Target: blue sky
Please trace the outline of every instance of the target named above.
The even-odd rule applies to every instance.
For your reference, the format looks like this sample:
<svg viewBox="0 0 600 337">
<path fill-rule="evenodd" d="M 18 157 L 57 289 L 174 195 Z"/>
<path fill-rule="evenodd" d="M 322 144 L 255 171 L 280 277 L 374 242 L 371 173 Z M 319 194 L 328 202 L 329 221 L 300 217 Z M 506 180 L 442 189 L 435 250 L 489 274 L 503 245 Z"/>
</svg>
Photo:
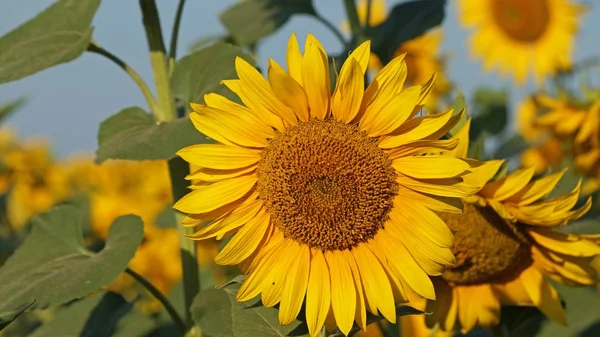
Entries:
<svg viewBox="0 0 600 337">
<path fill-rule="evenodd" d="M 28 104 L 8 120 L 8 124 L 23 138 L 42 137 L 48 139 L 53 145 L 57 155 L 64 157 L 72 153 L 92 153 L 97 147 L 96 134 L 101 121 L 125 107 L 136 105 L 146 107 L 144 99 L 135 85 L 122 70 L 98 55 L 86 53 L 82 57 L 70 63 L 55 67 L 19 81 L 0 85 L 0 103 L 24 96 L 28 96 Z M 94 38 L 101 45 L 130 64 L 149 84 L 153 83 L 146 42 L 137 1 L 103 0 L 94 20 Z M 513 104 L 532 87 L 513 87 L 509 80 L 483 73 L 480 62 L 470 59 L 467 44 L 468 31 L 461 29 L 457 23 L 455 1 L 449 0 L 444 24 L 445 38 L 441 51 L 451 56 L 448 65 L 450 78 L 468 95 L 476 87 L 483 84 L 510 88 Z M 292 32 L 296 32 L 302 41 L 309 32 L 318 37 L 329 52 L 341 50 L 341 46 L 332 33 L 315 20 L 306 16 L 297 16 L 274 34 L 263 41 L 259 47 L 257 57 L 264 70 L 269 56 L 284 65 L 286 42 Z M 183 56 L 192 42 L 200 37 L 224 32 L 224 28 L 218 20 L 219 13 L 236 1 L 205 1 L 189 0 L 186 5 L 180 33 L 179 57 Z M 0 5 L 0 35 L 3 35 L 32 17 L 51 4 L 53 0 L 4 0 Z M 574 57 L 576 61 L 600 55 L 600 46 L 597 34 L 600 30 L 600 10 L 592 8 L 584 18 Z M 339 0 L 315 1 L 318 12 L 336 24 L 344 19 L 343 1 Z M 177 2 L 173 0 L 157 0 L 165 36 L 169 36 Z M 587 0 L 588 5 L 597 4 L 597 0 Z M 399 2 L 387 0 L 390 7 Z"/>
</svg>

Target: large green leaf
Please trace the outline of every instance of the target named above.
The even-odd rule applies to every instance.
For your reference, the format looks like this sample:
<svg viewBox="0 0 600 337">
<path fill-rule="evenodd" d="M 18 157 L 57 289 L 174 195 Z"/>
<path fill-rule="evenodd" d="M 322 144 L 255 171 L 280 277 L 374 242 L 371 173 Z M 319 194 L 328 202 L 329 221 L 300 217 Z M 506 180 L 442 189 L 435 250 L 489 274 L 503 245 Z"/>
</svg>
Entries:
<svg viewBox="0 0 600 337">
<path fill-rule="evenodd" d="M 32 222 L 32 231 L 22 244 L 0 269 L 0 312 L 9 312 L 15 310 L 32 299 L 36 300 L 35 306 L 40 308 L 61 304 L 86 295 L 111 283 L 126 267 L 141 242 L 143 234 L 143 224 L 139 217 L 131 215 L 118 217 L 110 228 L 105 248 L 96 254 L 84 249 L 82 235 L 82 219 L 77 209 L 69 205 L 63 205 L 35 217 Z"/>
<path fill-rule="evenodd" d="M 481 132 L 486 131 L 492 135 L 496 135 L 503 131 L 507 125 L 508 115 L 508 106 L 509 98 L 507 90 L 500 90 L 482 87 L 476 90 L 474 94 L 472 109 L 474 117 L 471 124 L 470 135 L 471 138 L 477 138 Z"/>
<path fill-rule="evenodd" d="M 203 103 L 203 95 L 212 92 L 224 95 L 231 93 L 224 85 L 220 84 L 221 80 L 232 79 L 237 77 L 234 65 L 236 57 L 240 57 L 252 64 L 255 65 L 254 59 L 237 47 L 223 42 L 218 42 L 184 57 L 176 63 L 171 78 L 171 87 L 176 96 L 183 101 L 187 107 L 189 102 Z"/>
<path fill-rule="evenodd" d="M 29 299 L 28 301 L 24 302 L 21 306 L 15 307 L 16 308 L 7 312 L 0 312 L 0 331 L 1 331 L 9 324 L 28 309 L 35 303 L 35 299 Z"/>
<path fill-rule="evenodd" d="M 12 81 L 22 78 L 55 65 L 71 61 L 79 56 L 86 50 L 91 39 L 92 33 L 91 23 L 94 15 L 100 3 L 100 0 L 59 0 L 34 18 L 0 38 L 0 83 Z"/>
<path fill-rule="evenodd" d="M 245 0 L 237 3 L 222 13 L 220 17 L 221 21 L 225 25 L 236 42 L 242 45 L 251 45 L 255 43 L 260 39 L 272 33 L 288 21 L 293 14 L 315 14 L 315 10 L 312 4 L 312 0 Z"/>
<path fill-rule="evenodd" d="M 370 29 L 368 33 L 372 40 L 372 51 L 382 60 L 384 64 L 390 61 L 393 57 L 395 52 L 402 43 L 417 37 L 421 35 L 430 29 L 442 23 L 444 15 L 445 0 L 415 0 L 399 4 L 394 7 L 387 18 L 384 22 Z"/>
<path fill-rule="evenodd" d="M 99 147 L 96 153 L 96 161 L 102 162 L 108 159 L 149 160 L 169 159 L 175 157 L 175 152 L 186 146 L 194 144 L 211 142 L 210 140 L 197 131 L 187 117 L 167 122 L 157 123 L 152 116 L 139 107 L 131 107 L 123 110 L 107 119 L 101 123 L 98 138 Z"/>
<path fill-rule="evenodd" d="M 26 103 L 26 99 L 25 98 L 21 98 L 9 102 L 0 106 L 0 123 L 4 121 L 4 120 L 15 112 L 20 108 Z"/>
<path fill-rule="evenodd" d="M 102 294 L 94 294 L 94 295 L 80 300 L 59 309 L 57 309 L 53 318 L 39 327 L 31 334 L 27 337 L 52 337 L 56 336 L 67 337 L 79 337 L 87 320 L 90 316 L 90 314 L 98 305 L 103 297 Z"/>
<path fill-rule="evenodd" d="M 203 332 L 210 336 L 231 337 L 253 337 L 257 336 L 268 337 L 279 337 L 288 335 L 297 329 L 306 329 L 305 324 L 297 320 L 286 326 L 280 326 L 278 319 L 278 311 L 274 308 L 267 308 L 257 303 L 258 299 L 243 303 L 237 302 L 235 298 L 240 286 L 240 283 L 233 283 L 219 289 L 210 289 L 200 292 L 194 301 L 190 309 L 195 322 L 199 325 Z M 309 336 L 305 333 L 298 333 L 293 336 Z"/>
</svg>

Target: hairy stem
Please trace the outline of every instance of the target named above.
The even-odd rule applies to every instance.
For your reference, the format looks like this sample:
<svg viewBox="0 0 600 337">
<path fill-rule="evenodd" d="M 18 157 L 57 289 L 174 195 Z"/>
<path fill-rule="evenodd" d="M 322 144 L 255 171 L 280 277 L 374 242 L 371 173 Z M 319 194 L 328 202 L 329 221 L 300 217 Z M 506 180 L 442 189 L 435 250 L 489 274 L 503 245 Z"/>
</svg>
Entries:
<svg viewBox="0 0 600 337">
<path fill-rule="evenodd" d="M 172 31 L 169 50 L 169 74 L 173 71 L 176 55 L 177 44 L 178 40 L 179 32 L 183 10 L 186 0 L 180 0 L 177 9 Z"/>
</svg>

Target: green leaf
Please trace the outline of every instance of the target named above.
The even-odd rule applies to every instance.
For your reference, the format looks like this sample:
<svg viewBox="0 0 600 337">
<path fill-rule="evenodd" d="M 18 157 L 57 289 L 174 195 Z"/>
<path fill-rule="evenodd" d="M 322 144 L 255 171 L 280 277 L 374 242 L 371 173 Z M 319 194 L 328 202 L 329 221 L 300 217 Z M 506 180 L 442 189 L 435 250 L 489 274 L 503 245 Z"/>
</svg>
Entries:
<svg viewBox="0 0 600 337">
<path fill-rule="evenodd" d="M 167 122 L 156 122 L 153 117 L 138 107 L 131 107 L 123 110 L 107 119 L 101 123 L 98 138 L 99 147 L 96 153 L 96 161 L 100 163 L 108 159 L 149 160 L 170 159 L 175 157 L 175 152 L 184 147 L 194 144 L 212 142 L 195 129 L 188 117 L 182 118 Z"/>
<path fill-rule="evenodd" d="M 193 319 L 203 332 L 210 336 L 229 337 L 253 337 L 257 336 L 266 337 L 277 337 L 286 336 L 297 329 L 306 329 L 305 324 L 297 320 L 286 326 L 280 326 L 278 318 L 278 310 L 274 308 L 267 308 L 258 303 L 258 298 L 243 303 L 237 302 L 235 298 L 241 284 L 235 283 L 219 289 L 210 289 L 199 292 L 190 309 Z M 305 334 L 294 334 L 294 336 L 308 336 L 307 330 Z"/>
<path fill-rule="evenodd" d="M 508 113 L 508 101 L 509 103 L 508 91 L 504 90 L 499 90 L 487 88 L 478 88 L 474 95 L 472 109 L 474 117 L 471 124 L 470 135 L 471 138 L 477 138 L 481 132 L 485 130 L 492 135 L 496 135 L 503 131 L 507 125 Z"/>
<path fill-rule="evenodd" d="M 175 65 L 170 82 L 172 90 L 178 98 L 182 100 L 188 109 L 189 102 L 204 103 L 203 95 L 209 93 L 217 93 L 223 95 L 232 94 L 224 85 L 220 84 L 221 80 L 238 78 L 234 67 L 236 57 L 241 57 L 252 65 L 256 65 L 253 57 L 245 53 L 238 47 L 223 42 L 219 42 L 197 51 L 180 59 Z"/>
<path fill-rule="evenodd" d="M 73 60 L 79 56 L 86 50 L 91 39 L 92 33 L 91 23 L 94 15 L 100 3 L 100 0 L 59 0 L 34 18 L 0 38 L 0 83 L 10 82 L 27 76 L 50 67 Z"/>
<path fill-rule="evenodd" d="M 35 299 L 31 299 L 25 302 L 20 306 L 16 307 L 16 309 L 9 311 L 0 312 L 0 331 L 1 331 L 7 326 L 15 319 L 19 316 L 29 308 L 35 303 Z"/>
<path fill-rule="evenodd" d="M 0 123 L 4 121 L 4 120 L 15 112 L 20 108 L 26 103 L 26 99 L 25 98 L 21 98 L 9 102 L 1 106 L 0 107 Z"/>
<path fill-rule="evenodd" d="M 98 253 L 92 253 L 84 248 L 82 234 L 82 219 L 77 209 L 69 205 L 63 205 L 35 217 L 32 222 L 32 232 L 27 236 L 22 244 L 0 269 L 0 299 L 0 312 L 13 311 L 34 298 L 36 302 L 35 306 L 41 308 L 64 303 L 84 296 L 111 283 L 126 267 L 141 242 L 143 234 L 143 224 L 139 217 L 131 215 L 123 216 L 116 219 L 110 229 L 105 248 Z"/>
<path fill-rule="evenodd" d="M 102 292 L 74 302 L 61 308 L 57 309 L 53 319 L 42 325 L 27 337 L 51 337 L 55 336 L 68 337 L 79 337 L 84 326 L 92 311 L 100 302 L 102 298 Z"/>
<path fill-rule="evenodd" d="M 418 0 L 414 1 L 410 1 L 399 4 L 394 7 L 387 18 L 384 22 L 370 29 L 368 33 L 372 40 L 372 50 L 384 64 L 390 61 L 401 44 L 407 41 L 415 38 L 423 34 L 431 28 L 441 24 L 444 18 L 445 0 Z"/>
<path fill-rule="evenodd" d="M 522 136 L 517 134 L 514 134 L 509 138 L 504 141 L 496 150 L 493 156 L 494 158 L 503 159 L 509 158 L 518 154 L 528 148 L 528 144 Z"/>
<path fill-rule="evenodd" d="M 106 292 L 97 306 L 93 309 L 82 330 L 80 337 L 111 337 L 113 334 L 120 320 L 133 308 L 133 304 L 126 301 L 121 295 L 111 292 Z"/>
<path fill-rule="evenodd" d="M 546 316 L 541 311 L 535 307 L 517 306 L 506 306 L 501 308 L 501 320 L 500 324 L 505 327 L 509 334 L 509 336 L 516 337 L 525 337 L 536 336 L 542 326 L 543 322 L 547 320 Z"/>
<path fill-rule="evenodd" d="M 485 149 L 485 145 L 487 137 L 487 133 L 485 132 L 481 132 L 476 139 L 473 140 L 470 144 L 468 151 L 468 157 L 471 158 L 479 160 L 485 160 L 486 158 Z"/>
<path fill-rule="evenodd" d="M 271 34 L 285 23 L 295 14 L 316 14 L 311 0 L 245 0 L 237 3 L 222 13 L 220 17 L 221 21 L 226 27 L 236 42 L 242 45 L 251 45 L 255 43 L 260 39 Z"/>
</svg>

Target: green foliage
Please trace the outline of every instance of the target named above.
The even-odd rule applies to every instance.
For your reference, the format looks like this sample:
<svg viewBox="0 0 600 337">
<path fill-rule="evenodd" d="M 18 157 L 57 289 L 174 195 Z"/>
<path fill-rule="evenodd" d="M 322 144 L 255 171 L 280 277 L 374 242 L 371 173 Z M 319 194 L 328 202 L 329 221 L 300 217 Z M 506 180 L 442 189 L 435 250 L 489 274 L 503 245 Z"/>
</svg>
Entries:
<svg viewBox="0 0 600 337">
<path fill-rule="evenodd" d="M 5 327 L 22 314 L 33 305 L 35 304 L 35 299 L 31 299 L 23 303 L 20 307 L 17 307 L 13 310 L 5 311 L 0 313 L 0 331 L 2 331 Z"/>
<path fill-rule="evenodd" d="M 9 102 L 1 106 L 0 107 L 0 123 L 2 123 L 5 119 L 11 115 L 24 105 L 26 103 L 26 99 L 25 98 L 21 98 Z"/>
<path fill-rule="evenodd" d="M 106 292 L 100 301 L 91 312 L 86 322 L 80 335 L 80 337 L 108 337 L 112 336 L 121 318 L 131 311 L 133 304 L 126 301 L 121 295 L 110 292 Z"/>
<path fill-rule="evenodd" d="M 60 0 L 34 18 L 0 38 L 0 83 L 14 81 L 50 67 L 73 60 L 79 56 L 86 50 L 91 39 L 92 33 L 91 23 L 94 15 L 100 3 L 100 0 Z"/>
<path fill-rule="evenodd" d="M 472 110 L 477 112 L 473 118 L 470 133 L 470 137 L 473 139 L 478 137 L 481 132 L 486 131 L 492 135 L 497 135 L 505 129 L 508 118 L 508 92 L 505 90 L 497 90 L 483 87 L 476 89 L 474 94 Z"/>
<path fill-rule="evenodd" d="M 139 107 L 131 107 L 123 110 L 107 119 L 101 123 L 98 138 L 99 147 L 96 153 L 96 161 L 100 163 L 108 159 L 150 160 L 167 159 L 174 158 L 177 150 L 189 145 L 209 142 L 209 139 L 205 137 L 196 130 L 188 118 L 181 118 L 168 122 L 156 122 L 152 116 Z"/>
<path fill-rule="evenodd" d="M 455 114 L 459 112 L 464 109 L 465 111 L 462 117 L 457 124 L 450 131 L 450 135 L 455 135 L 465 124 L 470 116 L 468 112 L 466 104 L 466 100 L 462 92 L 458 90 L 454 101 L 452 107 Z"/>
<path fill-rule="evenodd" d="M 520 153 L 524 150 L 529 146 L 525 140 L 521 135 L 514 134 L 504 141 L 497 149 L 494 154 L 494 158 L 509 158 L 516 155 Z"/>
<path fill-rule="evenodd" d="M 402 3 L 395 6 L 390 13 L 386 20 L 382 23 L 370 29 L 367 33 L 372 40 L 372 51 L 385 63 L 389 62 L 393 57 L 395 52 L 402 43 L 417 37 L 434 27 L 441 24 L 444 18 L 445 0 L 416 0 Z"/>
<path fill-rule="evenodd" d="M 66 205 L 57 207 L 34 218 L 31 232 L 22 244 L 0 270 L 0 299 L 0 312 L 13 312 L 35 299 L 37 308 L 41 308 L 61 304 L 85 296 L 94 291 L 109 284 L 124 270 L 141 242 L 143 233 L 143 225 L 139 217 L 129 215 L 117 218 L 110 229 L 105 248 L 98 253 L 93 253 L 84 248 L 82 236 L 82 219 L 77 209 L 72 206 Z"/>
<path fill-rule="evenodd" d="M 61 308 L 56 311 L 53 319 L 37 328 L 29 337 L 72 336 L 79 336 L 92 312 L 102 299 L 102 294 L 95 294 L 88 297 Z"/>
<path fill-rule="evenodd" d="M 519 306 L 506 306 L 501 309 L 501 325 L 510 336 L 515 337 L 526 337 L 535 336 L 540 330 L 543 324 L 547 319 L 545 315 L 540 310 L 535 307 Z"/>
<path fill-rule="evenodd" d="M 308 331 L 305 324 L 298 320 L 287 326 L 280 326 L 278 318 L 278 311 L 274 308 L 267 308 L 261 305 L 258 298 L 244 303 L 237 302 L 235 298 L 240 286 L 240 283 L 233 283 L 219 289 L 210 289 L 202 291 L 195 299 L 190 309 L 194 319 L 203 332 L 211 336 L 230 337 L 249 337 L 262 336 L 267 337 L 271 336 L 275 337 L 286 336 L 294 331 L 299 333 L 293 336 L 308 336 Z"/>
<path fill-rule="evenodd" d="M 255 44 L 258 40 L 271 34 L 285 23 L 295 14 L 316 14 L 311 0 L 245 0 L 237 3 L 222 13 L 220 17 L 221 21 L 225 26 L 235 41 L 239 44 L 248 46 Z"/>
<path fill-rule="evenodd" d="M 226 87 L 220 83 L 222 80 L 238 78 L 234 66 L 236 57 L 240 57 L 247 61 L 251 64 L 256 65 L 255 61 L 249 54 L 245 53 L 238 47 L 222 42 L 218 42 L 182 58 L 175 65 L 170 81 L 171 88 L 175 95 L 187 105 L 189 102 L 204 103 L 203 96 L 208 93 L 215 93 L 231 96 L 231 92 Z"/>
</svg>

